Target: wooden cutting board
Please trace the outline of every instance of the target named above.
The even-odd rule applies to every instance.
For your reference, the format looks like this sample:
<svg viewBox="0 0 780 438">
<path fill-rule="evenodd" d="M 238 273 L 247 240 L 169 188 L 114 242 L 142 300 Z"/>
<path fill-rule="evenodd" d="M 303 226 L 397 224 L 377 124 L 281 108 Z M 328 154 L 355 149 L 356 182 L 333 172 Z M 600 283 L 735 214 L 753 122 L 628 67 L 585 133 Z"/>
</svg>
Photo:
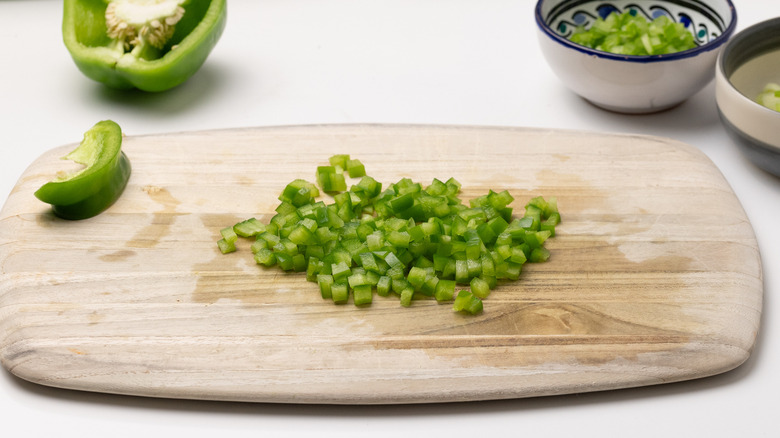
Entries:
<svg viewBox="0 0 780 438">
<path fill-rule="evenodd" d="M 763 289 L 760 257 L 752 227 L 733 191 L 713 163 L 694 147 L 664 138 L 537 129 L 386 125 L 342 125 L 257 128 L 126 137 L 123 147 L 133 164 L 133 173 L 123 197 L 103 215 L 75 223 L 57 219 L 32 193 L 65 165 L 59 158 L 74 148 L 76 143 L 50 150 L 25 171 L 0 212 L 0 343 L 3 365 L 16 376 L 43 385 L 91 391 L 161 397 L 272 402 L 353 404 L 436 402 L 513 398 L 604 390 L 674 382 L 718 374 L 736 368 L 750 355 L 759 327 Z M 501 285 L 486 299 L 484 312 L 476 317 L 461 315 L 432 300 L 415 301 L 410 308 L 401 308 L 397 297 L 376 297 L 370 306 L 336 305 L 321 298 L 317 286 L 300 275 L 256 266 L 245 241 L 234 254 L 222 255 L 216 248 L 219 229 L 250 217 L 269 220 L 282 187 L 295 178 L 313 180 L 316 167 L 338 152 L 362 159 L 369 174 L 387 185 L 406 177 L 425 183 L 454 176 L 463 184 L 463 200 L 494 190 L 511 190 L 518 213 L 532 196 L 557 197 L 563 218 L 556 237 L 547 243 L 552 255 L 547 263 L 527 265 L 520 281 Z"/>
</svg>

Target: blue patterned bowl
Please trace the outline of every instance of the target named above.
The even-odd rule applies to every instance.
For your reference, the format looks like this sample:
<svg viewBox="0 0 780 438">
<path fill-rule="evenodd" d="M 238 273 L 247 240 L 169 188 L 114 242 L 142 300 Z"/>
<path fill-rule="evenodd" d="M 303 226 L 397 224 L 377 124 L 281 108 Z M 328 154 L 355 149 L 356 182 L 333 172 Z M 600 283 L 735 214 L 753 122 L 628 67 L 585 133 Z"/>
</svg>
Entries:
<svg viewBox="0 0 780 438">
<path fill-rule="evenodd" d="M 665 110 L 681 103 L 699 91 L 714 78 L 716 59 L 725 42 L 732 36 L 736 26 L 736 12 L 731 0 L 612 0 L 539 0 L 535 11 L 540 47 L 551 68 L 567 87 L 595 105 L 613 111 L 625 113 L 649 113 Z M 598 18 L 614 12 L 620 13 L 627 11 L 644 16 L 651 20 L 663 14 L 677 22 L 681 22 L 691 31 L 698 46 L 691 50 L 670 54 L 643 56 L 617 55 L 588 48 L 571 42 L 567 39 L 578 26 L 588 27 Z"/>
</svg>

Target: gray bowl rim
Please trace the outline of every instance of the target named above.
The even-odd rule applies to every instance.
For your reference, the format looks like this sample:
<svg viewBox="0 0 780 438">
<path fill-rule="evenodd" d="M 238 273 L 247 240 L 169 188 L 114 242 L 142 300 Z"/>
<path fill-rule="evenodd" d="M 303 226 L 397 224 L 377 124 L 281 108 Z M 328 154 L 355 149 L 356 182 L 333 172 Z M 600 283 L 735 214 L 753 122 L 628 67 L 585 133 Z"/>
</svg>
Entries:
<svg viewBox="0 0 780 438">
<path fill-rule="evenodd" d="M 572 42 L 567 39 L 560 36 L 551 29 L 542 16 L 541 7 L 546 0 L 538 0 L 535 9 L 535 18 L 538 28 L 554 41 L 566 47 L 588 55 L 612 60 L 639 63 L 644 63 L 665 62 L 695 57 L 701 53 L 710 51 L 718 48 L 729 40 L 730 36 L 734 33 L 737 23 L 737 15 L 736 10 L 731 0 L 725 0 L 732 15 L 732 20 L 721 35 L 714 40 L 705 44 L 689 50 L 669 54 L 653 55 L 648 56 L 642 55 L 620 55 L 593 49 Z"/>
<path fill-rule="evenodd" d="M 779 50 L 780 45 L 773 45 L 752 44 L 746 43 L 748 47 L 744 48 L 740 47 L 743 41 L 751 39 L 755 35 L 763 33 L 767 29 L 775 29 L 780 31 L 780 17 L 775 17 L 754 24 L 736 33 L 731 39 L 720 54 L 717 64 L 718 68 L 728 84 L 733 87 L 729 78 L 736 69 L 748 61 L 767 52 Z M 737 58 L 733 62 L 732 67 L 726 64 L 731 61 L 732 52 L 741 49 L 747 49 L 743 52 L 738 52 Z"/>
</svg>

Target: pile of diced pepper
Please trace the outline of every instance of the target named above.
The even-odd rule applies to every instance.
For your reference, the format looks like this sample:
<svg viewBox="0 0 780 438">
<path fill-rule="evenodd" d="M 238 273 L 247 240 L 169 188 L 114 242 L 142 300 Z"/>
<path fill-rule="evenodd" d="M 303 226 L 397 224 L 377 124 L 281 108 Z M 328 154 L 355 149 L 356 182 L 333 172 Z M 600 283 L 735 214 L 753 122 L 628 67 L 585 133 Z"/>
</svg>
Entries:
<svg viewBox="0 0 780 438">
<path fill-rule="evenodd" d="M 362 306 L 372 303 L 374 293 L 385 298 L 392 293 L 399 295 L 401 306 L 409 307 L 414 299 L 433 298 L 441 303 L 454 300 L 454 311 L 475 314 L 484 311 L 482 302 L 500 282 L 519 280 L 523 264 L 547 261 L 551 254 L 543 244 L 553 236 L 561 219 L 555 198 L 535 197 L 528 202 L 522 217 L 513 218 L 511 203 L 515 200 L 507 191 L 489 192 L 464 204 L 458 197 L 462 185 L 452 177 L 445 182 L 435 179 L 427 187 L 406 177 L 382 190 L 382 184 L 366 174 L 363 163 L 344 154 L 330 157 L 328 166 L 318 166 L 316 174 L 317 184 L 299 179 L 288 184 L 281 193 L 276 213 L 267 224 L 252 218 L 222 229 L 218 245 L 222 253 L 234 252 L 239 237 L 254 239 L 251 249 L 258 264 L 267 267 L 277 266 L 284 271 L 305 272 L 307 280 L 318 284 L 322 298 L 345 304 L 351 295 L 355 305 Z M 331 194 L 334 201 L 329 204 L 317 199 L 321 191 Z M 361 178 L 348 189 L 345 173 L 351 178 Z"/>
<path fill-rule="evenodd" d="M 661 15 L 651 20 L 637 13 L 635 9 L 630 8 L 622 13 L 612 12 L 604 18 L 598 17 L 588 29 L 580 25 L 569 38 L 572 42 L 597 50 L 616 54 L 641 56 L 656 55 L 675 53 L 695 48 L 697 44 L 692 34 L 683 23 L 674 21 L 665 15 Z"/>
</svg>

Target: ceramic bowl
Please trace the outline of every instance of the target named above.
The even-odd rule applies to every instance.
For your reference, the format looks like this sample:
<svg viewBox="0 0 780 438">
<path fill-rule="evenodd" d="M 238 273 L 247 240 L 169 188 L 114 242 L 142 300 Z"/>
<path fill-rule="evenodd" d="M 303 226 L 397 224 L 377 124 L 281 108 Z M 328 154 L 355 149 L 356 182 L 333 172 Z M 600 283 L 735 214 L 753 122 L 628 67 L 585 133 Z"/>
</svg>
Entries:
<svg viewBox="0 0 780 438">
<path fill-rule="evenodd" d="M 768 82 L 780 83 L 780 17 L 756 24 L 741 31 L 725 46 L 717 61 L 716 78 L 716 100 L 720 117 L 728 132 L 748 158 L 759 167 L 780 177 L 780 113 L 759 104 L 754 100 Z"/>
<path fill-rule="evenodd" d="M 714 77 L 716 59 L 724 44 L 733 34 L 736 24 L 736 12 L 731 0 L 651 0 L 639 2 L 635 0 L 539 0 L 536 6 L 535 17 L 537 23 L 540 47 L 551 68 L 567 87 L 595 105 L 608 110 L 624 113 L 649 113 L 665 110 L 681 103 L 702 89 Z M 567 39 L 579 25 L 587 28 L 599 17 L 604 17 L 613 12 L 621 13 L 628 10 L 652 20 L 663 14 L 677 22 L 681 22 L 691 31 L 698 46 L 694 49 L 671 54 L 644 56 L 617 55 L 595 50 L 571 42 Z"/>
</svg>

